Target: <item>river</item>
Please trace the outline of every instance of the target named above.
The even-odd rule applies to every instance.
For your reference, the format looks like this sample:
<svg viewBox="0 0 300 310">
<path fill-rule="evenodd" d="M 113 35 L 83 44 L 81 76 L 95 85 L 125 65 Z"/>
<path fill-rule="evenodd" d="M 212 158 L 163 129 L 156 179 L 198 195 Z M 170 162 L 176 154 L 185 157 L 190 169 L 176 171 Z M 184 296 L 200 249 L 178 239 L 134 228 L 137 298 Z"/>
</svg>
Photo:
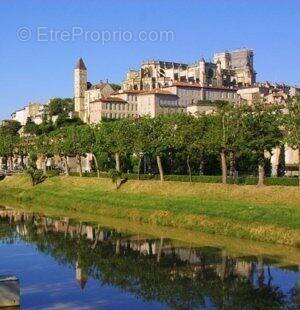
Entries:
<svg viewBox="0 0 300 310">
<path fill-rule="evenodd" d="M 248 242 L 244 240 L 223 239 L 217 236 L 207 236 L 199 233 L 192 236 L 180 231 L 169 234 L 167 228 L 162 232 L 155 228 L 138 228 L 130 229 L 131 223 L 119 225 L 103 221 L 99 223 L 77 221 L 71 218 L 51 217 L 39 214 L 28 213 L 2 207 L 0 211 L 0 275 L 14 275 L 20 280 L 21 300 L 21 309 L 187 309 L 296 309 L 300 305 L 299 258 L 299 249 Z"/>
</svg>

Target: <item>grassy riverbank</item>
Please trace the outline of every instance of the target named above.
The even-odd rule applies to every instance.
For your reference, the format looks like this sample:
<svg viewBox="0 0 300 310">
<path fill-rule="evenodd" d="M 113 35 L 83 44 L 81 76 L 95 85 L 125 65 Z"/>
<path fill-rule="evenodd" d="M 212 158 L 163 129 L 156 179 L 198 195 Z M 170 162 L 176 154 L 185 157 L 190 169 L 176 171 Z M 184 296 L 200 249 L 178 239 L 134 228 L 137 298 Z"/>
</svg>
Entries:
<svg viewBox="0 0 300 310">
<path fill-rule="evenodd" d="M 210 233 L 295 246 L 299 246 L 300 242 L 299 230 L 300 226 L 300 192 L 298 188 L 273 186 L 261 188 L 254 186 L 242 186 L 214 184 L 208 184 L 172 182 L 142 181 L 130 181 L 122 186 L 117 192 L 109 179 L 104 179 L 69 177 L 54 177 L 33 188 L 25 176 L 12 176 L 0 182 L 0 204 L 29 207 L 34 211 L 70 212 L 80 212 L 98 217 L 106 216 L 126 219 L 132 221 L 189 229 Z"/>
</svg>

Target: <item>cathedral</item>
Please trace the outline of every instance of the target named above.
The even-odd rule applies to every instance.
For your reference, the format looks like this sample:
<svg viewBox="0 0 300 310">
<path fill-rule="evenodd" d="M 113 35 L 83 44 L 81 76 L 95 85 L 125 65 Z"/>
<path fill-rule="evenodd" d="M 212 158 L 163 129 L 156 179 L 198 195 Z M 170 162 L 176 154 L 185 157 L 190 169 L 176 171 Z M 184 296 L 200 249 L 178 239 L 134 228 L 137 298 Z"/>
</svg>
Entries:
<svg viewBox="0 0 300 310">
<path fill-rule="evenodd" d="M 130 70 L 122 84 L 120 91 L 116 92 L 108 82 L 93 85 L 87 81 L 87 69 L 81 57 L 78 61 L 74 71 L 74 88 L 75 108 L 76 114 L 86 123 L 96 123 L 105 118 L 117 118 L 147 114 L 153 116 L 162 113 L 168 113 L 185 111 L 190 104 L 203 100 L 222 100 L 237 101 L 237 88 L 254 86 L 256 76 L 253 63 L 253 51 L 248 49 L 241 49 L 229 52 L 216 53 L 213 58 L 213 62 L 206 62 L 203 58 L 194 64 L 188 64 L 155 60 L 144 62 L 139 70 Z M 152 102 L 150 110 L 145 111 L 146 103 Z"/>
<path fill-rule="evenodd" d="M 236 87 L 249 86 L 255 84 L 256 75 L 253 64 L 253 51 L 248 49 L 241 49 L 230 52 L 215 53 L 213 58 L 213 62 L 207 62 L 203 58 L 192 64 L 188 64 L 156 60 L 146 61 L 142 64 L 140 70 L 130 70 L 127 74 L 122 86 L 122 90 L 149 90 L 169 86 L 174 82 L 185 82 L 198 84 L 202 86 L 221 87 Z"/>
</svg>

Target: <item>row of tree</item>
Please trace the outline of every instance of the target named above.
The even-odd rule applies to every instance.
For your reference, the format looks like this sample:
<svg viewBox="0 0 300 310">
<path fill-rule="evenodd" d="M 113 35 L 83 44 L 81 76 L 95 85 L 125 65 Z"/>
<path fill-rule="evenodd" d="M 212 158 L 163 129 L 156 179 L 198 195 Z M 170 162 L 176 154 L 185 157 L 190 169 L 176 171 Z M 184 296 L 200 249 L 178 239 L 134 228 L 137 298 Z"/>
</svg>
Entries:
<svg viewBox="0 0 300 310">
<path fill-rule="evenodd" d="M 114 162 L 115 170 L 119 173 L 125 170 L 135 170 L 139 174 L 141 170 L 142 162 L 153 170 L 155 162 L 162 182 L 166 171 L 176 173 L 180 161 L 180 172 L 185 171 L 191 176 L 195 173 L 195 166 L 198 165 L 200 173 L 204 162 L 208 162 L 213 158 L 219 158 L 223 184 L 227 182 L 228 169 L 234 177 L 245 160 L 255 164 L 260 186 L 264 183 L 266 160 L 266 154 L 271 154 L 275 147 L 287 144 L 295 149 L 300 149 L 300 100 L 293 100 L 285 108 L 258 103 L 251 106 L 243 104 L 234 107 L 226 102 L 218 102 L 218 109 L 214 113 L 197 117 L 186 114 L 177 114 L 161 115 L 155 118 L 143 117 L 136 119 L 123 119 L 112 121 L 104 121 L 95 126 L 70 124 L 47 133 L 27 136 L 20 138 L 15 132 L 11 132 L 3 126 L 0 131 L 0 157 L 9 159 L 18 154 L 21 159 L 33 152 L 45 161 L 45 170 L 47 160 L 55 155 L 59 156 L 64 163 L 65 173 L 69 175 L 68 156 L 77 158 L 79 172 L 82 176 L 82 157 L 89 153 L 93 155 L 94 168 L 99 174 L 100 170 L 109 170 Z"/>
</svg>

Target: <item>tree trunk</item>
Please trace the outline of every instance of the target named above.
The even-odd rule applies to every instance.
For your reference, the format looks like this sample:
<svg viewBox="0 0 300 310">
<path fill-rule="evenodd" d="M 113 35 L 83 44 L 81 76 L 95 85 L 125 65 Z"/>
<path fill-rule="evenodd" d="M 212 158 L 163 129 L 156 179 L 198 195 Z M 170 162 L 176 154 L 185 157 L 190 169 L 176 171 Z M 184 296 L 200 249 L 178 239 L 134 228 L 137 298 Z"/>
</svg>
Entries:
<svg viewBox="0 0 300 310">
<path fill-rule="evenodd" d="M 264 186 L 265 172 L 264 164 L 261 164 L 261 162 L 258 166 L 258 184 L 256 185 L 260 186 Z"/>
<path fill-rule="evenodd" d="M 12 167 L 13 166 L 12 163 L 12 158 L 10 155 L 8 158 L 8 165 L 7 163 L 8 167 L 8 170 L 12 171 L 13 170 Z"/>
<path fill-rule="evenodd" d="M 222 150 L 220 156 L 221 154 L 221 159 L 222 175 L 222 183 L 225 184 L 227 183 L 227 170 L 226 155 L 224 150 Z"/>
<path fill-rule="evenodd" d="M 100 176 L 100 174 L 98 162 L 96 157 L 93 153 L 92 156 L 94 160 L 97 173 L 97 177 L 99 178 Z"/>
<path fill-rule="evenodd" d="M 157 162 L 158 167 L 160 176 L 160 181 L 163 182 L 164 180 L 164 174 L 161 160 L 160 156 L 156 156 Z"/>
<path fill-rule="evenodd" d="M 45 156 L 43 167 L 43 171 L 45 175 L 47 172 L 47 162 L 48 158 L 46 157 Z"/>
<path fill-rule="evenodd" d="M 120 171 L 120 157 L 119 153 L 115 153 L 115 157 L 116 169 L 119 173 Z"/>
<path fill-rule="evenodd" d="M 69 175 L 69 171 L 68 160 L 68 156 L 64 156 L 65 164 L 65 172 L 68 177 Z"/>
<path fill-rule="evenodd" d="M 192 182 L 192 176 L 190 164 L 190 158 L 191 157 L 187 156 L 187 164 L 189 176 L 189 181 Z"/>
<path fill-rule="evenodd" d="M 141 167 L 142 157 L 143 156 L 139 155 L 138 170 L 138 180 L 140 180 L 140 169 Z"/>
<path fill-rule="evenodd" d="M 230 175 L 232 176 L 234 184 L 238 183 L 237 182 L 237 168 L 236 170 L 237 163 L 236 152 L 232 151 L 234 152 L 231 152 L 230 169 Z"/>
<path fill-rule="evenodd" d="M 79 155 L 77 155 L 77 159 L 79 170 L 79 176 L 82 177 L 82 169 L 81 156 Z"/>
</svg>

